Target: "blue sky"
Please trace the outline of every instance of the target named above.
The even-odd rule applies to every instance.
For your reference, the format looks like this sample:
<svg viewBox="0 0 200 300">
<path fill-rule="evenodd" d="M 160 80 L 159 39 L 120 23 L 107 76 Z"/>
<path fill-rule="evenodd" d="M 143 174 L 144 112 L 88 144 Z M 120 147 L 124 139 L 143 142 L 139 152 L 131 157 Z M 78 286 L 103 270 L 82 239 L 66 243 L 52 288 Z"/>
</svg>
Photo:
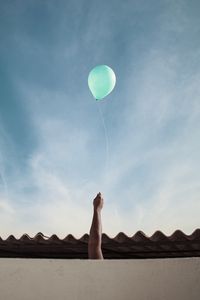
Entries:
<svg viewBox="0 0 200 300">
<path fill-rule="evenodd" d="M 138 229 L 151 236 L 155 230 L 161 230 L 168 235 L 178 228 L 190 235 L 199 225 L 200 195 L 200 40 L 199 0 L 129 1 L 71 1 L 46 1 L 14 0 L 0 2 L 0 195 L 0 210 L 1 228 L 0 235 L 4 238 L 11 234 L 19 237 L 25 232 L 31 235 L 41 232 L 47 235 L 58 234 L 61 238 L 72 232 L 78 239 L 90 229 L 92 214 L 92 200 L 100 190 L 104 197 L 104 207 L 102 212 L 103 232 L 113 237 L 121 230 L 131 237 Z M 88 89 L 87 80 L 89 71 L 97 64 L 107 64 L 115 71 L 117 79 L 115 90 L 102 101 L 96 102 Z M 107 149 L 102 119 L 99 108 L 104 119 L 108 141 Z"/>
</svg>

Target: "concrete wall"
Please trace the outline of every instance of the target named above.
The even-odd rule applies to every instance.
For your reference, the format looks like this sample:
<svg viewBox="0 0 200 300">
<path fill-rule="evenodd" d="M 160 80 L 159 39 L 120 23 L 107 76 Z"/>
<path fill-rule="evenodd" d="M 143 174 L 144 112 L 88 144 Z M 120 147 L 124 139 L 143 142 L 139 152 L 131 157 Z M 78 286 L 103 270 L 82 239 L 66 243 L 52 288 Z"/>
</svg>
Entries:
<svg viewBox="0 0 200 300">
<path fill-rule="evenodd" d="M 10 259 L 0 258 L 0 300 L 60 300 L 64 299 L 73 300 L 105 300 L 109 299 L 124 300 L 167 300 L 200 300 L 200 258 L 159 259 L 135 260 L 106 260 L 102 261 L 94 260 L 74 260 L 32 259 Z"/>
</svg>

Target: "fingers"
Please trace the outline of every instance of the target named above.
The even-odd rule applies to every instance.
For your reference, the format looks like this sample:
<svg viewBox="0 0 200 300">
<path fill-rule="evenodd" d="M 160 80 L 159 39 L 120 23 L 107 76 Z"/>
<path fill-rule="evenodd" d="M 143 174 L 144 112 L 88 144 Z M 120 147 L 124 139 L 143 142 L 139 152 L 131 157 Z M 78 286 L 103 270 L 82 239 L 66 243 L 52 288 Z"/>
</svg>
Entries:
<svg viewBox="0 0 200 300">
<path fill-rule="evenodd" d="M 99 192 L 96 196 L 95 198 L 102 198 L 103 199 L 101 192 Z"/>
<path fill-rule="evenodd" d="M 99 192 L 96 197 L 101 197 L 101 193 Z"/>
</svg>

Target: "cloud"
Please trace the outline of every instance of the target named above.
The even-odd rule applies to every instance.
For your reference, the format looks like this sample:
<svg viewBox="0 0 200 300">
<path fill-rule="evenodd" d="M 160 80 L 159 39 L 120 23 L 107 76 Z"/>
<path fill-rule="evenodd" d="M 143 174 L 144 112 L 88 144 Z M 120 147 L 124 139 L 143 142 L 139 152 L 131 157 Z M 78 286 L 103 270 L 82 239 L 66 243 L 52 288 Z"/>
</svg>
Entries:
<svg viewBox="0 0 200 300">
<path fill-rule="evenodd" d="M 97 15 L 82 21 L 83 28 L 76 27 L 76 33 L 81 32 L 87 41 L 78 43 L 76 35 L 69 41 L 56 44 L 47 52 L 48 38 L 45 43 L 26 34 L 15 36 L 19 53 L 24 53 L 28 61 L 32 56 L 33 62 L 27 76 L 26 72 L 20 76 L 12 75 L 15 82 L 15 91 L 19 96 L 20 105 L 24 108 L 30 131 L 34 133 L 23 161 L 23 166 L 19 171 L 16 157 L 12 157 L 12 171 L 7 173 L 7 163 L 11 158 L 9 148 L 15 141 L 5 142 L 9 135 L 5 130 L 1 143 L 5 148 L 0 158 L 2 180 L 8 185 L 8 194 L 2 196 L 0 206 L 3 223 L 2 232 L 20 235 L 26 232 L 33 235 L 40 231 L 47 235 L 55 233 L 64 238 L 69 232 L 78 237 L 89 231 L 92 218 L 92 201 L 97 192 L 101 191 L 105 198 L 105 206 L 102 212 L 103 231 L 114 237 L 120 230 L 132 236 L 136 230 L 142 230 L 150 235 L 157 229 L 163 230 L 166 234 L 171 234 L 175 229 L 179 228 L 190 234 L 198 225 L 199 197 L 199 153 L 200 101 L 199 70 L 197 66 L 200 48 L 182 44 L 182 40 L 191 40 L 186 32 L 192 21 L 179 1 L 175 6 L 169 3 L 164 13 L 158 12 L 156 20 L 159 29 L 151 27 L 144 32 L 144 36 L 136 35 L 134 40 L 129 31 L 123 47 L 127 49 L 125 59 L 116 49 L 114 29 L 104 32 L 109 25 L 117 24 L 117 17 L 102 24 L 100 31 L 94 26 Z M 87 80 L 83 81 L 93 61 L 104 60 L 106 51 L 119 72 L 118 80 L 114 97 L 100 104 L 105 121 L 109 147 L 109 158 L 106 166 L 106 158 L 104 128 L 94 102 L 88 100 Z M 87 48 L 92 42 L 97 32 L 104 42 L 99 47 L 97 37 L 92 45 L 92 50 L 98 55 L 89 57 Z M 59 22 L 60 30 L 59 35 L 63 34 L 67 21 Z M 44 64 L 40 74 L 37 59 Z M 125 27 L 120 23 L 122 34 L 124 29 L 130 28 L 127 22 Z M 145 17 L 143 10 L 139 10 L 141 18 Z M 47 62 L 51 62 L 52 66 L 44 67 Z M 184 60 L 191 54 L 189 63 Z M 109 45 L 104 47 L 105 41 L 109 41 Z M 135 48 L 142 50 L 137 54 Z M 148 47 L 147 51 L 141 47 Z"/>
</svg>

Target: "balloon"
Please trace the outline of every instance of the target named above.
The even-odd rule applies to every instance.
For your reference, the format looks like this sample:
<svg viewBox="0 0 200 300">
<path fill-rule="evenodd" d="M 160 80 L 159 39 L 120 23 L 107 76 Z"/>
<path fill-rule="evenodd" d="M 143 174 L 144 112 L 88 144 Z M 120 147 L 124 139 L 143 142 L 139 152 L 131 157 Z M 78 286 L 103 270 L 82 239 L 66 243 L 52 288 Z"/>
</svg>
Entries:
<svg viewBox="0 0 200 300">
<path fill-rule="evenodd" d="M 88 78 L 88 85 L 90 89 L 91 92 L 96 100 L 98 100 L 102 99 L 108 95 L 113 89 L 115 85 L 116 81 L 116 77 L 114 72 L 109 66 L 105 65 L 98 65 L 90 71 Z"/>
</svg>

